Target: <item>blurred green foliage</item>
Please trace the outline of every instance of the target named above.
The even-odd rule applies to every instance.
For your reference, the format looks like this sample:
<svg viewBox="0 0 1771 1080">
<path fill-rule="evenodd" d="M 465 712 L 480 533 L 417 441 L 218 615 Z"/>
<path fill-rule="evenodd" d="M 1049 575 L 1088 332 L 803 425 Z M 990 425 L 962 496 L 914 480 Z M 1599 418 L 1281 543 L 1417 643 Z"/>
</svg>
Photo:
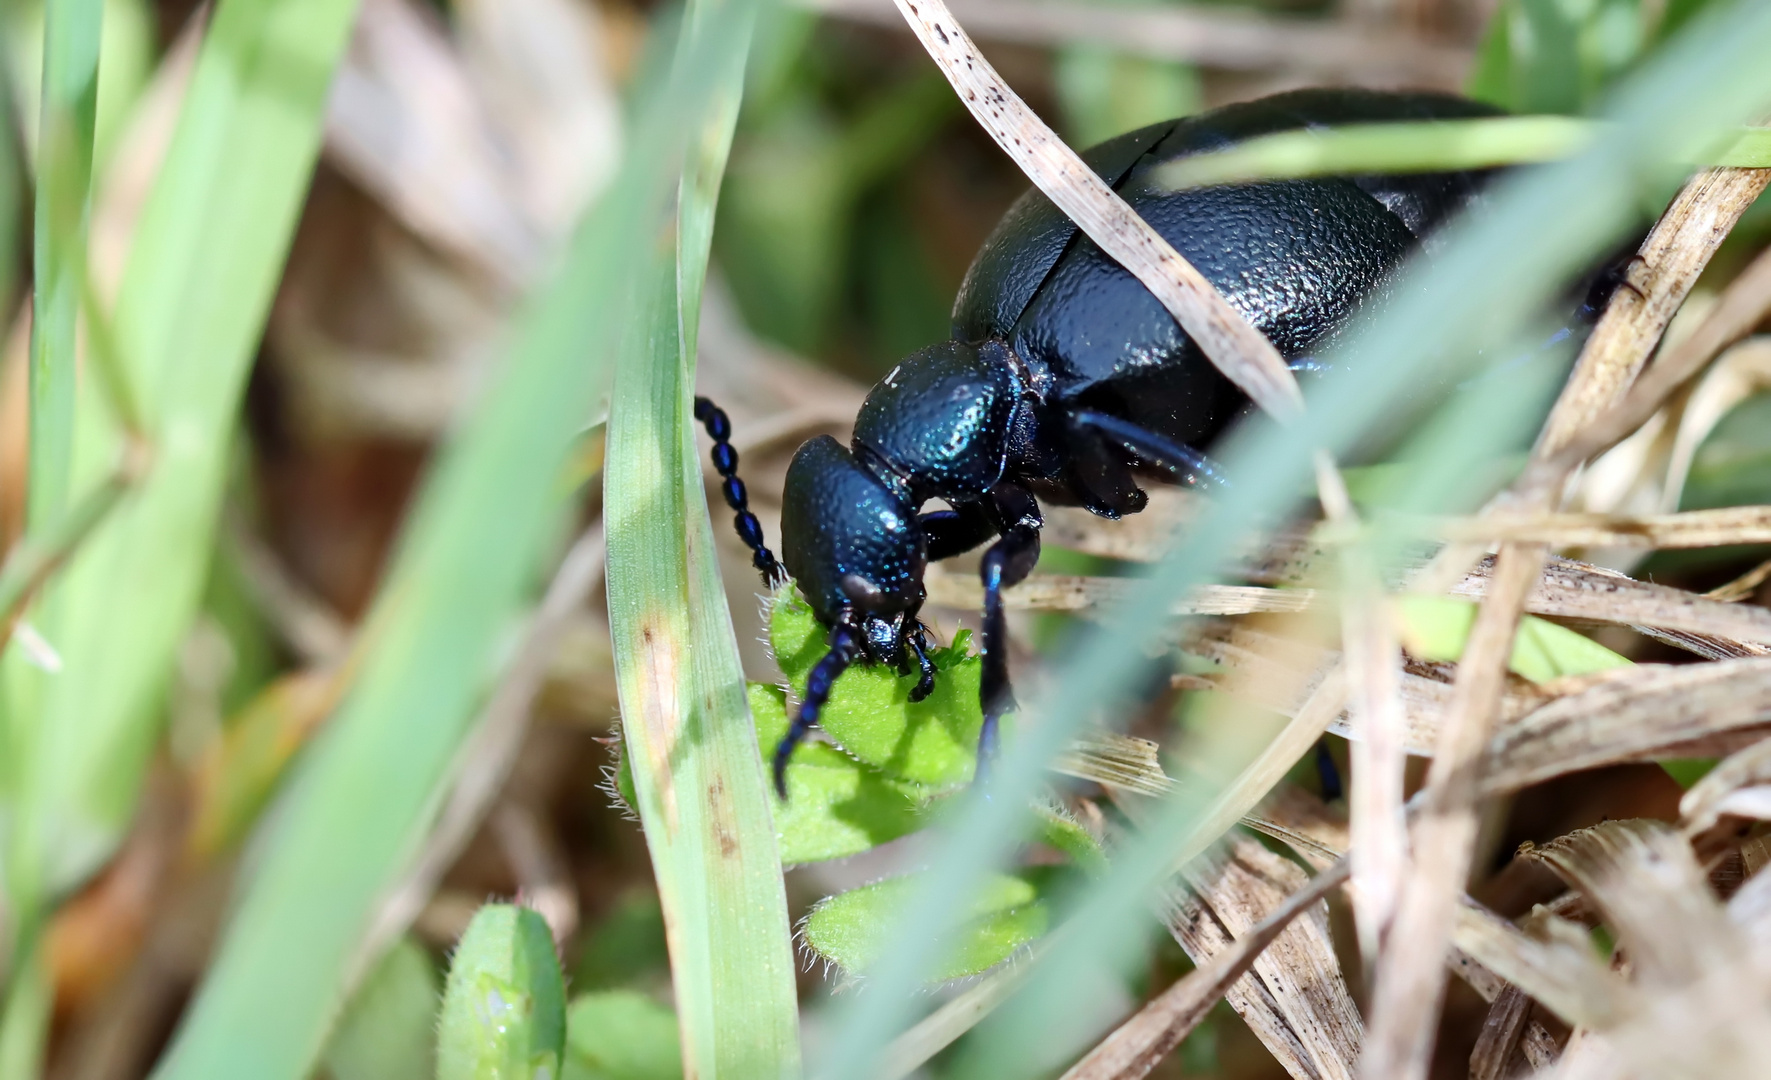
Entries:
<svg viewBox="0 0 1771 1080">
<path fill-rule="evenodd" d="M 918 245 L 918 228 L 908 215 L 901 190 L 881 191 L 882 182 L 902 171 L 961 110 L 940 74 L 919 65 L 906 73 L 854 69 L 840 41 L 817 31 L 815 16 L 778 12 L 759 31 L 760 73 L 753 75 L 722 193 L 716 238 L 716 258 L 751 328 L 807 356 L 834 350 L 864 364 L 890 356 L 879 347 L 907 348 L 946 336 L 948 297 L 929 254 Z"/>
<path fill-rule="evenodd" d="M 144 0 L 103 0 L 100 63 L 103 75 L 98 84 L 93 154 L 95 169 L 101 174 L 143 88 L 152 74 L 156 58 L 156 11 Z M 0 17 L 10 87 L 28 151 L 34 159 L 40 113 L 43 64 L 44 3 L 40 0 L 25 0 L 7 5 Z"/>
<path fill-rule="evenodd" d="M 1757 394 L 1744 400 L 1726 413 L 1710 432 L 1694 454 L 1679 503 L 1681 511 L 1771 503 L 1771 394 Z"/>
<path fill-rule="evenodd" d="M 1204 108 L 1204 90 L 1198 69 L 1191 65 L 1124 55 L 1099 46 L 1071 45 L 1057 50 L 1054 59 L 1054 78 L 1065 139 L 1078 148 L 1090 146 L 1127 131 L 1170 118 L 1189 115 Z"/>
<path fill-rule="evenodd" d="M 675 1012 L 645 995 L 629 990 L 612 990 L 578 995 L 567 1012 L 567 1051 L 562 1080 L 679 1080 L 684 1074 Z"/>
<path fill-rule="evenodd" d="M 663 913 L 655 891 L 649 888 L 638 888 L 620 896 L 602 919 L 582 936 L 577 956 L 571 967 L 571 986 L 578 991 L 639 986 L 668 975 L 668 957 Z"/>
<path fill-rule="evenodd" d="M 434 1080 L 440 986 L 437 971 L 428 950 L 409 936 L 401 936 L 369 972 L 349 1000 L 333 1032 L 322 1062 L 332 1080 Z"/>
<path fill-rule="evenodd" d="M 926 169 L 931 158 L 963 175 L 963 150 L 980 145 L 945 84 L 914 51 L 886 58 L 803 11 L 775 9 L 762 33 L 720 212 L 718 263 L 750 326 L 771 339 L 864 377 L 944 334 L 958 270 Z M 238 389 L 318 136 L 317 64 L 341 48 L 342 8 L 227 0 L 215 25 L 239 30 L 238 12 L 277 17 L 274 49 L 213 60 L 193 92 L 200 133 L 235 153 L 175 152 L 167 204 L 146 226 L 148 262 L 131 270 L 154 393 L 207 432 L 199 476 L 216 480 L 152 531 L 171 561 L 146 560 L 148 582 L 203 582 L 202 629 L 219 630 L 230 651 L 217 703 L 238 732 L 276 742 L 286 733 L 260 690 L 281 664 L 232 555 L 211 560 L 214 493 L 229 455 Z M 550 939 L 535 913 L 502 906 L 483 910 L 457 957 L 443 1027 L 446 1077 L 532 1072 L 566 1045 L 565 1076 L 582 1080 L 658 1080 L 683 1074 L 677 1015 L 645 993 L 666 976 L 664 916 L 654 893 L 629 894 L 586 934 L 573 973 L 578 996 L 561 1018 L 564 993 Z M 845 857 L 925 827 L 952 805 L 934 798 L 959 789 L 975 769 L 977 666 L 963 633 L 941 654 L 937 696 L 917 707 L 905 700 L 913 678 L 870 667 L 846 675 L 824 725 L 842 745 L 803 745 L 788 772 L 792 801 L 775 812 L 785 864 Z M 1513 110 L 1582 113 L 1704 7 L 1706 0 L 1503 0 L 1485 39 L 1472 90 Z M 309 769 L 284 830 L 303 824 L 297 812 L 323 802 L 337 813 L 310 817 L 309 870 L 361 855 L 358 878 L 381 880 L 405 842 L 377 845 L 350 797 L 388 799 L 387 764 L 447 755 L 491 663 L 412 663 L 406 681 L 373 702 L 384 715 L 450 716 L 457 730 L 411 729 L 376 746 L 355 745 L 362 771 Z M 359 985 L 327 1042 L 323 1064 L 334 1080 L 430 1077 L 438 974 L 422 946 L 401 938 Z M 1064 133 L 1079 146 L 1203 105 L 1206 83 L 1196 68 L 1072 45 L 1052 51 L 1050 89 Z M 1054 888 L 1107 869 L 1095 836 L 1061 812 L 1041 808 L 1034 836 L 1073 864 L 993 875 L 971 908 L 935 977 L 974 974 L 1027 947 L 1052 922 Z M 294 1002 L 285 1019 L 297 1042 L 311 1034 L 315 1003 L 330 1006 L 337 956 L 298 945 L 325 918 L 355 928 L 362 903 L 300 868 L 288 874 L 326 894 L 294 915 L 266 918 L 233 958 L 214 997 Z M 162 671 L 130 681 L 141 692 L 106 707 L 132 721 L 118 734 L 83 740 L 90 757 L 124 752 L 85 787 L 104 793 L 101 819 L 68 846 L 37 839 L 46 854 L 77 861 L 55 884 L 71 885 L 118 839 L 161 717 Z M 1735 408 L 1700 448 L 1684 491 L 1685 508 L 1771 502 L 1771 396 Z M 106 0 L 93 156 L 102 169 L 151 68 L 155 11 L 140 0 Z M 894 947 L 884 938 L 915 889 L 900 877 L 832 897 L 806 923 L 807 942 L 851 972 Z M 161 669 L 188 621 L 189 596 L 141 606 L 102 577 L 86 588 L 88 637 L 140 648 Z M 436 631 L 435 639 L 396 638 L 396 645 L 485 661 L 522 584 L 504 562 L 505 593 L 479 604 L 389 607 Z M 1623 662 L 1585 637 L 1542 620 L 1525 620 L 1513 670 L 1539 680 Z M 5 16 L 13 105 L 27 129 L 38 120 L 43 5 L 19 2 Z M 824 633 L 796 599 L 776 606 L 773 630 L 781 667 L 799 690 Z M 1418 653 L 1452 659 L 1461 652 L 1474 608 L 1449 601 L 1410 614 Z M 508 531 L 461 527 L 470 539 L 430 582 L 485 581 L 481 556 L 510 545 Z M 531 349 L 566 371 L 591 331 L 547 308 Z M 472 459 L 480 496 L 545 469 L 547 452 Z M 26 970 L 5 1028 L 35 1040 L 49 1019 L 48 987 Z M 748 701 L 765 758 L 787 725 L 787 701 L 777 688 L 751 685 Z M 1011 191 L 990 178 L 963 202 L 980 236 Z M 498 500 L 463 496 L 425 521 L 480 521 Z M 1204 1027 L 1182 1049 L 1187 1069 L 1215 1068 L 1214 1030 Z M 214 1011 L 203 1035 L 236 1050 L 253 1036 Z M 515 1015 L 540 1024 L 515 1048 L 486 1021 Z M 268 781 L 229 820 L 231 841 L 256 822 Z M 1521 393 L 1516 371 L 1494 400 L 1466 412 L 1493 433 L 1487 414 Z M 1449 442 L 1418 454 L 1474 475 Z M 568 282 L 593 287 L 620 268 L 612 257 Z M 515 516 L 534 540 L 549 509 Z M 26 695 L 14 699 L 12 724 L 42 703 Z M 548 401 L 568 379 L 529 383 Z M 29 1060 L 0 1061 L 4 1075 L 32 1072 Z M 529 414 L 517 408 L 506 434 L 529 430 Z M 229 202 L 227 179 L 247 184 L 249 198 Z M 306 97 L 287 113 L 290 72 Z M 179 383 L 177 371 L 206 356 L 213 362 Z M 409 606 L 425 580 L 399 577 Z M 300 737 L 278 742 L 277 774 Z M 233 779 L 259 780 L 245 754 Z M 7 773 L 16 782 L 30 760 L 14 755 Z M 1102 573 L 1100 561 L 1075 557 L 1073 567 Z M 60 711 L 79 720 L 103 712 L 69 706 Z M 278 1067 L 306 1068 L 291 1050 Z M 1399 465 L 1418 481 L 1430 468 Z M 561 290 L 562 310 L 583 297 Z"/>
<path fill-rule="evenodd" d="M 1639 0 L 1504 0 L 1488 27 L 1469 86 L 1471 95 L 1517 113 L 1578 113 L 1586 112 L 1612 81 L 1640 57 L 1648 37 Z"/>
</svg>

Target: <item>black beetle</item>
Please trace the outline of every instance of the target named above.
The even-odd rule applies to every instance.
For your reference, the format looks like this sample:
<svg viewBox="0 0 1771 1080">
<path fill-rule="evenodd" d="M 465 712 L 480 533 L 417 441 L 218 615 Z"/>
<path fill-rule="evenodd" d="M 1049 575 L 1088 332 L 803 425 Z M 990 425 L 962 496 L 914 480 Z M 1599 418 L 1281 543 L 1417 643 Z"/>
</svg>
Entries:
<svg viewBox="0 0 1771 1080">
<path fill-rule="evenodd" d="M 769 552 L 747 502 L 725 414 L 701 397 L 694 412 L 716 442 L 713 457 L 741 536 L 771 587 L 789 572 L 830 634 L 830 650 L 812 671 L 798 715 L 774 754 L 774 781 L 784 799 L 788 756 L 817 718 L 838 675 L 857 660 L 922 668 L 913 701 L 932 691 L 934 677 L 920 620 L 925 565 L 995 540 L 983 557 L 981 769 L 990 756 L 998 717 L 1011 707 L 1000 590 L 1027 577 L 1039 557 L 1040 498 L 1114 519 L 1145 507 L 1134 471 L 1186 484 L 1227 482 L 1203 451 L 1252 405 L 1207 359 L 1154 297 L 1035 189 L 1013 204 L 973 261 L 955 304 L 953 339 L 912 354 L 870 391 L 855 423 L 852 450 L 824 435 L 800 447 L 785 479 L 782 563 Z M 1305 89 L 1150 126 L 1095 146 L 1081 156 L 1301 370 L 1362 304 L 1385 293 L 1395 270 L 1439 225 L 1479 196 L 1488 171 L 1295 179 L 1167 191 L 1147 176 L 1155 165 L 1277 131 L 1352 123 L 1471 118 L 1495 114 L 1491 107 L 1441 94 Z M 919 512 L 932 499 L 945 500 L 952 510 Z"/>
</svg>

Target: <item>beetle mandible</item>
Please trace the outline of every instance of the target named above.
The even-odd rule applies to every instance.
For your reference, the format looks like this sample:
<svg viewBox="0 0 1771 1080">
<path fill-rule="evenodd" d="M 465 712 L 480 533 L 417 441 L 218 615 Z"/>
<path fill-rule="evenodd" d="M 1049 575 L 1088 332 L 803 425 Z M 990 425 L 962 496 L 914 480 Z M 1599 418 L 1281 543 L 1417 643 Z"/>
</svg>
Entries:
<svg viewBox="0 0 1771 1080">
<path fill-rule="evenodd" d="M 1184 484 L 1226 485 L 1226 478 L 1206 454 L 1216 437 L 1253 406 L 1205 357 L 1156 298 L 1090 240 L 1042 194 L 1033 189 L 1009 209 L 970 266 L 955 305 L 952 339 L 911 354 L 869 392 L 855 423 L 852 448 L 822 435 L 799 447 L 785 480 L 781 561 L 769 551 L 747 500 L 725 414 L 705 398 L 696 398 L 695 415 L 714 440 L 713 460 L 740 536 L 771 588 L 790 574 L 829 634 L 829 651 L 812 670 L 798 714 L 773 755 L 773 780 L 783 799 L 789 755 L 816 722 L 838 675 L 857 661 L 921 667 L 912 701 L 927 696 L 936 678 L 920 619 L 925 565 L 991 542 L 979 565 L 984 591 L 979 769 L 990 759 L 999 718 L 1013 707 L 1007 668 L 1001 591 L 1027 577 L 1040 556 L 1041 501 L 1083 507 L 1110 520 L 1144 509 L 1136 472 Z M 1489 106 L 1442 94 L 1305 89 L 1157 124 L 1116 137 L 1083 153 L 1083 159 L 1217 288 L 1299 371 L 1367 300 L 1382 298 L 1397 267 L 1440 225 L 1479 196 L 1489 172 L 1463 172 L 1279 180 L 1172 191 L 1150 182 L 1152 167 L 1267 133 L 1336 124 L 1471 118 L 1496 114 Z M 921 512 L 935 498 L 953 509 Z"/>
</svg>

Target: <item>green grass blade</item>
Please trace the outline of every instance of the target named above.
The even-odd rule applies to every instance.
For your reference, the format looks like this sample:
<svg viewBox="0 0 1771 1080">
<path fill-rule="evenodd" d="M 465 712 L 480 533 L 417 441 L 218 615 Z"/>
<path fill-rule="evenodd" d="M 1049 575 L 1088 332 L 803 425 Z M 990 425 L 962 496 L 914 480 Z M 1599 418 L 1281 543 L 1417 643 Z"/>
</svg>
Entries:
<svg viewBox="0 0 1771 1080">
<path fill-rule="evenodd" d="M 1238 484 L 1235 499 L 1221 500 L 1108 625 L 1078 644 L 1051 681 L 1052 691 L 1005 753 L 989 799 L 972 798 L 932 860 L 930 884 L 906 905 L 897 946 L 877 967 L 868 989 L 842 1004 L 826 1076 L 865 1077 L 892 1035 L 915 1013 L 917 985 L 936 962 L 930 940 L 990 870 L 1001 864 L 1025 823 L 1016 811 L 1036 789 L 1041 768 L 1085 718 L 1109 708 L 1136 679 L 1143 643 L 1157 638 L 1180 591 L 1208 579 L 1235 541 L 1255 525 L 1282 515 L 1309 483 L 1311 448 L 1343 449 L 1428 374 L 1451 375 L 1483 348 L 1500 346 L 1571 277 L 1615 241 L 1630 219 L 1638 186 L 1695 139 L 1719 136 L 1771 103 L 1771 70 L 1763 62 L 1764 43 L 1771 40 L 1771 6 L 1744 4 L 1675 45 L 1634 80 L 1611 114 L 1617 123 L 1580 156 L 1512 179 L 1496 189 L 1490 213 L 1449 230 L 1445 249 L 1381 317 L 1361 325 L 1331 357 L 1337 373 L 1323 380 L 1304 419 L 1283 432 L 1265 423 L 1247 425 L 1223 451 Z M 1085 916 L 1040 965 L 1011 1021 L 1013 1034 L 1030 1044 L 1050 1045 L 1043 1024 L 1067 1007 L 1084 967 L 1122 956 L 1128 940 L 1149 929 L 1141 886 L 1164 876 L 1186 835 L 1192 807 L 1176 803 L 1136 851 L 1122 854 L 1113 872 L 1087 893 Z M 1356 357 L 1382 358 L 1383 362 L 1350 363 Z"/>
<path fill-rule="evenodd" d="M 730 618 L 717 567 L 691 417 L 695 329 L 713 209 L 736 114 L 751 7 L 745 0 L 728 0 L 720 7 L 698 2 L 690 11 L 677 77 L 691 69 L 689 56 L 703 40 L 728 42 L 718 61 L 719 96 L 700 125 L 681 188 L 675 255 L 648 278 L 655 286 L 641 307 L 647 323 L 623 351 L 611 405 L 605 496 L 609 543 L 608 597 L 628 759 L 671 940 L 672 971 L 687 1075 L 702 1077 L 791 1077 L 798 1073 L 797 1010 L 791 937 L 769 800 Z M 744 25 L 741 38 L 731 38 L 734 20 Z"/>
<path fill-rule="evenodd" d="M 71 496 L 77 377 L 76 330 L 86 272 L 86 240 L 90 210 L 103 0 L 51 0 L 45 14 L 33 242 L 34 303 L 28 368 L 29 450 L 26 508 L 27 540 L 10 552 L 0 574 L 0 648 L 8 641 L 17 609 L 65 555 L 114 505 L 121 486 L 105 486 L 76 501 Z M 0 1034 L 0 1076 L 36 1076 L 49 1020 L 49 991 L 39 935 L 44 883 L 36 850 L 18 827 L 6 835 L 6 883 L 12 918 L 13 959 Z M 36 619 L 40 630 L 54 637 L 59 631 L 61 604 L 52 596 L 40 607 Z M 10 234 L 14 211 L 10 197 L 1 209 Z M 19 672 L 28 683 L 45 678 L 39 671 Z M 7 182 L 12 184 L 12 163 L 6 160 Z"/>
<path fill-rule="evenodd" d="M 140 220 L 115 312 L 115 338 L 156 454 L 149 477 L 90 536 L 56 584 L 56 636 L 64 670 L 33 694 L 15 676 L 8 685 L 10 721 L 28 754 L 17 766 L 27 782 L 14 794 L 15 871 L 40 877 L 49 894 L 74 885 L 106 857 L 127 825 L 162 710 L 161 696 L 180 640 L 198 601 L 212 538 L 239 399 L 311 174 L 330 75 L 348 38 L 355 0 L 223 0 L 205 37 L 171 147 Z M 100 397 L 81 390 L 72 469 L 73 491 L 85 490 L 112 473 L 120 447 L 118 432 Z"/>
<path fill-rule="evenodd" d="M 45 18 L 43 75 L 33 238 L 34 300 L 29 372 L 31 419 L 27 523 L 42 528 L 62 513 L 68 502 L 75 413 L 75 331 L 85 270 L 85 244 L 89 218 L 103 0 L 49 0 Z"/>
<path fill-rule="evenodd" d="M 1370 172 L 1404 173 L 1477 169 L 1552 161 L 1568 157 L 1589 146 L 1605 127 L 1602 122 L 1566 116 L 1518 116 L 1468 120 L 1349 125 L 1323 130 L 1281 132 L 1244 141 L 1232 147 L 1184 158 L 1152 170 L 1152 183 L 1175 189 L 1275 178 L 1292 178 Z M 1721 148 L 1705 154 L 1697 143 L 1667 159 L 1742 167 L 1763 167 L 1771 163 L 1771 129 L 1746 128 L 1717 143 Z"/>
<path fill-rule="evenodd" d="M 608 358 L 626 322 L 635 253 L 648 251 L 675 178 L 684 131 L 694 128 L 723 48 L 711 42 L 688 58 L 681 75 L 635 123 L 633 144 L 615 181 L 575 236 L 555 279 L 523 322 L 508 363 L 468 422 L 448 444 L 423 488 L 366 632 L 369 646 L 355 687 L 299 769 L 209 972 L 156 1076 L 160 1080 L 209 1080 L 216 1077 L 294 1080 L 306 1076 L 322 1046 L 343 982 L 376 902 L 419 846 L 488 681 L 534 583 L 542 551 L 564 516 L 559 476 L 604 384 Z M 728 42 L 739 27 L 721 20 Z"/>
<path fill-rule="evenodd" d="M 1571 155 L 1589 144 L 1598 131 L 1594 121 L 1564 116 L 1522 116 L 1472 120 L 1344 125 L 1327 130 L 1286 132 L 1254 138 L 1231 147 L 1178 160 L 1153 170 L 1155 183 L 1172 189 L 1240 182 L 1261 178 L 1298 177 L 1364 172 L 1415 172 L 1471 169 L 1553 160 Z"/>
</svg>

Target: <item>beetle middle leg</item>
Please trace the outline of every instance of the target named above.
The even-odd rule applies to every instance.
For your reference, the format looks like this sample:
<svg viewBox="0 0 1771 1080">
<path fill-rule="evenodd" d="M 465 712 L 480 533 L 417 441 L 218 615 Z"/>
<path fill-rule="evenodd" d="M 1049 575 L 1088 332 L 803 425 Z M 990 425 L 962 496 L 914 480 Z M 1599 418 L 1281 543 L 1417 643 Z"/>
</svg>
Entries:
<svg viewBox="0 0 1771 1080">
<path fill-rule="evenodd" d="M 773 762 L 773 776 L 777 793 L 784 802 L 787 798 L 786 771 L 792 752 L 816 723 L 838 677 L 862 655 L 866 638 L 859 624 L 860 618 L 853 608 L 845 607 L 831 631 L 829 639 L 830 650 L 816 664 L 808 676 L 806 690 L 797 713 L 788 730 L 776 747 Z"/>
<path fill-rule="evenodd" d="M 1206 454 L 1132 422 L 1094 410 L 1079 409 L 1071 412 L 1068 417 L 1074 426 L 1092 429 L 1135 454 L 1143 461 L 1174 473 L 1189 486 L 1208 486 L 1227 489 L 1229 483 L 1218 463 Z"/>
<path fill-rule="evenodd" d="M 998 529 L 985 505 L 977 502 L 967 502 L 950 511 L 933 511 L 919 515 L 918 524 L 926 538 L 928 558 L 931 562 L 953 557 L 973 549 L 997 535 Z"/>
<path fill-rule="evenodd" d="M 1040 551 L 1040 530 L 1044 522 L 1036 500 L 1027 490 L 1004 482 L 991 493 L 991 505 L 1002 537 L 988 549 L 981 562 L 980 575 L 984 589 L 981 654 L 983 663 L 980 692 L 983 717 L 979 737 L 977 776 L 981 780 L 993 755 L 999 718 L 1014 707 L 1007 662 L 1007 636 L 1000 591 L 1025 579 L 1037 563 Z"/>
</svg>

